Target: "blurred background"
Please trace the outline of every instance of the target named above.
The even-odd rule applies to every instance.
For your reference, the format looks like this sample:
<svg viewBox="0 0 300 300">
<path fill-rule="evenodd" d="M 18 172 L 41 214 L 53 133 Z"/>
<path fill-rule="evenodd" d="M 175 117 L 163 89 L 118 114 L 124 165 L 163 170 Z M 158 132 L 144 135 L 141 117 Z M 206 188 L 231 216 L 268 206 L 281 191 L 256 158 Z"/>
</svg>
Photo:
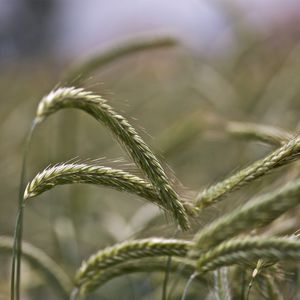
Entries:
<svg viewBox="0 0 300 300">
<path fill-rule="evenodd" d="M 225 133 L 221 124 L 226 121 L 250 122 L 275 126 L 294 132 L 299 131 L 300 93 L 300 2 L 296 0 L 223 0 L 204 1 L 198 0 L 133 0 L 129 1 L 75 0 L 0 0 L 0 177 L 0 235 L 12 236 L 15 222 L 21 162 L 25 138 L 40 99 L 56 86 L 69 86 L 76 83 L 105 97 L 116 110 L 128 118 L 163 162 L 178 191 L 188 197 L 270 152 L 273 148 L 267 145 L 237 139 Z M 175 228 L 158 209 L 133 196 L 103 188 L 82 185 L 59 187 L 32 200 L 25 210 L 24 239 L 42 249 L 72 276 L 82 260 L 97 250 L 130 237 L 174 235 Z M 102 158 L 101 164 L 138 172 L 129 164 L 129 159 L 107 131 L 82 112 L 67 110 L 52 116 L 36 130 L 30 150 L 27 180 L 50 164 L 77 158 L 84 159 Z M 102 65 L 80 83 L 76 81 L 82 74 L 77 74 L 70 78 L 68 71 L 80 61 L 108 51 L 131 40 L 137 41 L 146 37 L 171 38 L 177 43 L 161 47 L 155 47 L 122 57 Z M 107 284 L 88 299 L 120 299 L 120 290 L 123 299 L 160 299 L 161 288 L 157 277 L 131 276 L 129 289 L 127 279 L 122 278 Z M 272 188 L 298 175 L 296 168 L 282 173 L 277 173 L 241 192 L 234 194 L 223 206 L 207 210 L 199 222 L 199 227 L 259 192 Z M 28 265 L 24 264 L 22 280 L 23 299 L 58 299 L 56 294 Z M 8 299 L 10 262 L 7 256 L 1 256 L 0 285 L 0 299 Z M 176 296 L 180 295 L 183 285 L 179 285 Z M 292 299 L 292 291 L 285 287 Z M 289 230 L 299 229 L 295 224 Z"/>
</svg>

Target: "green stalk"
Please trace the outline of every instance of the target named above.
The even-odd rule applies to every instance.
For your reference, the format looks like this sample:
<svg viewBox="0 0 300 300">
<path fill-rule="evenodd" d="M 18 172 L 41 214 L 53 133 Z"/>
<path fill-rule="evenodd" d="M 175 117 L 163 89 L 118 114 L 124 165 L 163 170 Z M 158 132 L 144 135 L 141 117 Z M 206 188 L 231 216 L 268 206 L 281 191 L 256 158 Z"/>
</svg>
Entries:
<svg viewBox="0 0 300 300">
<path fill-rule="evenodd" d="M 31 141 L 34 130 L 37 124 L 34 120 L 29 131 L 26 138 L 23 155 L 21 169 L 20 182 L 19 187 L 18 208 L 15 227 L 14 236 L 14 240 L 12 257 L 11 278 L 11 300 L 20 300 L 20 292 L 21 270 L 22 243 L 23 227 L 23 196 L 25 188 L 27 159 L 29 151 Z"/>
</svg>

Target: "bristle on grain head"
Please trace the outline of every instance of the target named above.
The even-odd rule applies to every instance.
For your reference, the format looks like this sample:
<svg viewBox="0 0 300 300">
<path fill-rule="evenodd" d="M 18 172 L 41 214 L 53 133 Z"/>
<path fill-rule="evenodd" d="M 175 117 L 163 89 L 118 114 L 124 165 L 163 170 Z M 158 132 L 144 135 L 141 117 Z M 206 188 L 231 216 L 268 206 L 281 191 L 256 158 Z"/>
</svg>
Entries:
<svg viewBox="0 0 300 300">
<path fill-rule="evenodd" d="M 102 97 L 94 95 L 90 91 L 86 91 L 82 88 L 68 87 L 62 87 L 53 90 L 48 94 L 42 98 L 38 105 L 36 113 L 36 121 L 41 122 L 48 116 L 67 105 L 72 106 L 72 102 L 78 100 L 80 103 L 80 99 L 84 98 L 86 102 L 92 101 L 96 98 L 98 102 Z M 104 102 L 106 100 L 101 100 Z"/>
<path fill-rule="evenodd" d="M 36 175 L 28 184 L 25 190 L 24 195 L 24 200 L 34 197 L 51 189 L 58 185 L 82 183 L 85 184 L 101 185 L 113 188 L 117 190 L 135 194 L 155 203 L 161 207 L 162 205 L 160 198 L 151 184 L 140 178 L 127 172 L 121 170 L 103 166 L 83 163 L 63 163 L 50 167 L 48 167 Z"/>
<path fill-rule="evenodd" d="M 75 286 L 79 288 L 96 280 L 98 276 L 101 276 L 104 271 L 113 267 L 136 260 L 145 258 L 170 256 L 181 257 L 185 257 L 192 245 L 190 241 L 173 239 L 153 238 L 149 238 L 147 239 L 127 241 L 113 246 L 97 252 L 84 261 L 76 274 L 74 282 L 75 282 Z"/>
<path fill-rule="evenodd" d="M 67 87 L 65 88 L 58 88 L 43 98 L 38 106 L 37 113 L 37 122 L 41 122 L 49 115 L 61 109 L 68 108 L 76 108 L 86 112 L 100 122 L 113 133 L 117 140 L 125 149 L 139 168 L 145 173 L 160 197 L 163 203 L 163 207 L 168 211 L 172 213 L 174 218 L 178 223 L 182 229 L 187 230 L 190 226 L 185 208 L 179 197 L 170 184 L 169 180 L 164 170 L 159 161 L 147 145 L 125 118 L 113 110 L 102 97 L 80 88 Z"/>
</svg>

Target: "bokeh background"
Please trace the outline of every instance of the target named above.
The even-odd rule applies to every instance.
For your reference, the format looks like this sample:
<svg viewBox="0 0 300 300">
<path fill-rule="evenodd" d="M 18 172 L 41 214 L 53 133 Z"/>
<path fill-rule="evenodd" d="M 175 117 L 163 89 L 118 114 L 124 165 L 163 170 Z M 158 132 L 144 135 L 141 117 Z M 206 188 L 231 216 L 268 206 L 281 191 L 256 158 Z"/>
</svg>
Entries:
<svg viewBox="0 0 300 300">
<path fill-rule="evenodd" d="M 299 130 L 300 94 L 300 2 L 296 0 L 253 0 L 249 1 L 153 0 L 107 1 L 51 0 L 0 0 L 0 199 L 0 235 L 12 236 L 15 222 L 21 162 L 25 137 L 33 119 L 38 101 L 56 86 L 72 85 L 76 78 L 66 80 L 67 70 L 78 61 L 103 52 L 124 41 L 150 36 L 173 37 L 177 45 L 142 51 L 104 65 L 79 85 L 105 96 L 116 110 L 126 116 L 161 159 L 179 191 L 191 197 L 197 192 L 268 153 L 273 147 L 229 137 L 218 124 L 222 120 L 260 123 L 279 127 L 295 132 Z M 42 249 L 72 275 L 82 260 L 97 250 L 130 237 L 174 235 L 175 228 L 158 209 L 131 195 L 92 186 L 63 186 L 32 200 L 25 210 L 24 239 Z M 127 156 L 109 134 L 88 116 L 80 112 L 69 110 L 53 115 L 35 133 L 30 150 L 27 176 L 28 180 L 48 165 L 76 158 L 85 159 L 104 159 L 101 163 L 136 172 Z M 92 299 L 160 299 L 161 284 L 158 278 L 145 275 L 118 279 L 104 286 Z M 277 173 L 228 199 L 222 207 L 215 207 L 201 216 L 199 227 L 252 196 L 282 183 L 297 175 L 297 169 Z M 58 299 L 56 294 L 28 265 L 23 264 L 22 289 L 23 299 Z M 1 258 L 0 281 L 0 299 L 7 299 L 9 294 L 10 261 L 8 255 Z M 294 291 L 285 287 L 291 300 Z M 178 291 L 173 292 L 179 297 L 182 288 L 179 284 Z M 297 221 L 289 231 L 297 229 Z"/>
</svg>

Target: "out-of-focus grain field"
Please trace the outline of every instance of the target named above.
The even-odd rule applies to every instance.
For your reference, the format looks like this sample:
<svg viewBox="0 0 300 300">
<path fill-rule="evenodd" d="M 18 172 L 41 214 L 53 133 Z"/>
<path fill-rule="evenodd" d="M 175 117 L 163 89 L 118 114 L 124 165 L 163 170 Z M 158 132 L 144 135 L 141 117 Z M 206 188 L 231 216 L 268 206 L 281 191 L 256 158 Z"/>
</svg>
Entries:
<svg viewBox="0 0 300 300">
<path fill-rule="evenodd" d="M 244 133 L 243 129 L 259 125 L 275 127 L 295 136 L 300 129 L 300 55 L 299 32 L 293 32 L 287 27 L 268 34 L 262 34 L 254 28 L 244 28 L 242 20 L 234 19 L 232 23 L 237 35 L 237 41 L 223 53 L 214 55 L 200 53 L 187 47 L 179 40 L 176 45 L 143 51 L 113 61 L 95 71 L 79 85 L 101 95 L 135 127 L 160 160 L 178 193 L 189 199 L 195 199 L 197 193 L 267 155 L 279 147 L 276 143 L 267 143 Z M 179 237 L 190 240 L 199 229 L 257 195 L 271 191 L 299 177 L 298 161 L 274 171 L 270 174 L 229 195 L 225 200 L 201 212 L 193 223 L 192 232 L 178 233 L 174 222 L 155 206 L 134 195 L 92 185 L 68 185 L 60 186 L 31 200 L 30 204 L 25 206 L 23 239 L 41 249 L 72 277 L 83 259 L 100 249 L 131 238 L 162 237 Z M 71 62 L 58 64 L 49 58 L 34 58 L 29 61 L 2 64 L 0 76 L 0 200 L 0 235 L 12 237 L 15 223 L 21 163 L 25 137 L 35 114 L 38 101 L 56 86 L 72 86 L 73 80 L 65 81 L 65 75 Z M 49 165 L 71 160 L 101 159 L 100 163 L 106 166 L 117 167 L 137 175 L 143 176 L 107 130 L 83 112 L 69 109 L 61 111 L 53 115 L 36 130 L 31 143 L 27 166 L 26 182 Z M 90 295 L 87 299 L 160 299 L 164 274 L 137 273 L 112 280 Z M 59 299 L 59 295 L 27 261 L 23 259 L 21 283 L 22 299 Z M 284 263 L 269 271 L 274 277 L 283 299 L 299 299 L 299 265 Z M 299 206 L 267 226 L 254 233 L 293 235 L 299 228 Z M 11 260 L 10 253 L 0 252 L 0 299 L 7 299 L 9 294 Z M 188 277 L 179 276 L 177 272 L 170 274 L 168 285 L 169 299 L 180 299 Z M 196 283 L 190 290 L 186 299 L 215 299 L 212 286 L 198 288 Z M 263 281 L 254 282 L 249 299 L 282 299 L 277 297 L 267 298 L 268 289 Z M 240 285 L 230 279 L 232 294 Z M 244 276 L 247 288 L 251 277 Z"/>
</svg>

